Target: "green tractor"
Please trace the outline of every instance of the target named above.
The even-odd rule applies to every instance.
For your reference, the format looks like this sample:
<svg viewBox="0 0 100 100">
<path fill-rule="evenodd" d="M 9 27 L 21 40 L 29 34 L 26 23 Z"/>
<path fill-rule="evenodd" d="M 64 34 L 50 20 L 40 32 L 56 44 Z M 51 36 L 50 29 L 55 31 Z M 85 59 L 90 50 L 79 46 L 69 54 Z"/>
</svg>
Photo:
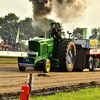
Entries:
<svg viewBox="0 0 100 100">
<path fill-rule="evenodd" d="M 61 31 L 60 24 L 58 23 L 51 23 L 51 28 L 48 33 L 49 33 L 49 34 L 48 38 L 38 38 L 31 40 L 29 40 L 29 52 L 27 53 L 28 55 L 26 58 L 22 57 L 18 57 L 18 62 L 19 70 L 21 71 L 25 71 L 26 67 L 32 67 L 37 70 L 41 70 L 45 73 L 49 72 L 51 68 L 52 69 L 56 69 L 56 68 L 60 71 L 66 71 L 70 72 L 73 71 L 75 62 L 76 54 L 76 47 L 73 41 L 69 39 L 65 39 L 61 37 Z"/>
</svg>

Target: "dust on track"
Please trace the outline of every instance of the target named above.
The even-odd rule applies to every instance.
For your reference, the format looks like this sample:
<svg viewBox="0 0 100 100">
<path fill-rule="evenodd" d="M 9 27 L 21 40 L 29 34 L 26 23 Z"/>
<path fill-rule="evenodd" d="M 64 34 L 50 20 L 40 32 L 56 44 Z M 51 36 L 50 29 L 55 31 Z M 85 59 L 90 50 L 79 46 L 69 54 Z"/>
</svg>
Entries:
<svg viewBox="0 0 100 100">
<path fill-rule="evenodd" d="M 25 84 L 24 83 L 23 80 L 27 81 L 27 77 L 31 72 L 32 74 L 35 78 L 34 83 L 34 90 L 45 88 L 47 88 L 56 86 L 60 86 L 64 85 L 62 86 L 69 84 L 75 84 L 87 82 L 96 81 L 100 81 L 100 71 L 86 72 L 50 72 L 45 74 L 41 71 L 36 71 L 32 68 L 27 68 L 25 72 L 20 72 L 18 68 L 18 65 L 16 64 L 0 64 L 0 93 L 20 92 L 21 90 L 21 86 Z"/>
<path fill-rule="evenodd" d="M 23 80 L 27 81 L 27 77 L 31 72 L 34 77 L 34 86 L 33 91 L 36 91 L 42 89 L 46 89 L 54 87 L 60 87 L 65 86 L 76 85 L 82 83 L 87 83 L 93 81 L 100 81 L 100 71 L 83 72 L 57 72 L 57 71 L 55 72 L 51 71 L 53 72 L 45 73 L 45 74 L 41 71 L 35 71 L 34 68 L 26 68 L 26 71 L 22 72 L 19 71 L 18 66 L 17 64 L 0 64 L 0 94 L 16 93 L 20 93 L 21 89 L 21 86 L 25 84 L 23 81 Z"/>
<path fill-rule="evenodd" d="M 0 58 L 0 61 L 17 61 L 19 59 L 15 58 Z"/>
</svg>

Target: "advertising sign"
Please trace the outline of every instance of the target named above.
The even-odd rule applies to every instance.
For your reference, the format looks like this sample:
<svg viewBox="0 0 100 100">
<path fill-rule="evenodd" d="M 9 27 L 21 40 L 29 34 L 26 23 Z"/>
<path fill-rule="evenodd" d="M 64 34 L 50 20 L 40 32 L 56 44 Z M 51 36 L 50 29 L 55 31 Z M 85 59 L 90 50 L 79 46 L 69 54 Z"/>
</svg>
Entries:
<svg viewBox="0 0 100 100">
<path fill-rule="evenodd" d="M 87 28 L 83 28 L 83 39 L 87 39 Z"/>
</svg>

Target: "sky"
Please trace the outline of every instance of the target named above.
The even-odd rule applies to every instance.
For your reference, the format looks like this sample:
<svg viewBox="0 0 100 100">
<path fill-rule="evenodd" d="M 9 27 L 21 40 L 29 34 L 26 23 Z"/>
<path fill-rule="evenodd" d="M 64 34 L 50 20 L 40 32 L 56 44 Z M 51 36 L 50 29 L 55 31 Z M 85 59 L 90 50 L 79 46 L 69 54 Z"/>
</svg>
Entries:
<svg viewBox="0 0 100 100">
<path fill-rule="evenodd" d="M 32 17 L 32 4 L 28 1 L 30 0 L 0 0 L 0 17 L 2 17 L 6 15 L 11 12 L 11 13 L 15 13 L 19 18 L 20 16 L 20 19 L 25 19 L 27 17 Z"/>
<path fill-rule="evenodd" d="M 80 19 L 79 21 L 75 20 L 75 22 L 74 22 L 62 24 L 65 31 L 70 30 L 68 31 L 72 32 L 72 30 L 78 27 L 82 28 L 85 27 L 89 30 L 88 31 L 87 37 L 89 37 L 91 34 L 91 29 L 95 27 L 97 28 L 100 27 L 100 0 L 92 0 L 91 1 L 88 5 L 87 9 L 85 9 L 84 13 L 82 13 L 81 17 L 80 15 Z M 0 0 L 0 17 L 4 17 L 6 15 L 11 12 L 11 13 L 15 13 L 19 18 L 20 16 L 20 19 L 25 19 L 27 17 L 32 17 L 32 6 L 31 2 L 28 1 L 30 0 Z M 52 13 L 52 15 L 50 16 L 48 17 L 56 20 L 56 17 L 55 19 Z M 89 0 L 87 0 L 89 1 L 91 0 Z M 74 23 L 74 25 L 72 24 Z"/>
</svg>

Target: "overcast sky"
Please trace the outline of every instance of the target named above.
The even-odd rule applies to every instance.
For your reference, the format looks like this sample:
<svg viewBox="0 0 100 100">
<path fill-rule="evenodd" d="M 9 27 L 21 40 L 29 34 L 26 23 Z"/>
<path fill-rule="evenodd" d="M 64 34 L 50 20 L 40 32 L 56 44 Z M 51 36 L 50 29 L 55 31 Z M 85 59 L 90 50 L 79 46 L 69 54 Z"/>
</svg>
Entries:
<svg viewBox="0 0 100 100">
<path fill-rule="evenodd" d="M 25 17 L 32 17 L 32 6 L 30 2 L 28 1 L 30 0 L 0 0 L 0 17 L 3 16 L 4 16 L 11 12 L 11 13 L 15 13 L 19 18 L 20 16 L 20 19 L 25 19 Z"/>
<path fill-rule="evenodd" d="M 89 4 L 88 8 L 87 8 L 82 16 L 82 19 L 78 22 L 76 23 L 75 21 L 74 25 L 75 24 L 74 26 L 72 25 L 73 23 L 69 23 L 68 25 L 68 23 L 63 25 L 65 31 L 69 30 L 69 31 L 74 28 L 79 27 L 87 27 L 88 29 L 88 38 L 90 34 L 91 35 L 90 31 L 91 29 L 92 28 L 97 27 L 95 28 L 100 27 L 100 0 L 90 0 L 92 1 L 91 4 Z M 32 17 L 32 6 L 30 2 L 28 1 L 30 0 L 0 0 L 0 17 L 2 17 L 6 15 L 11 12 L 11 13 L 15 13 L 19 18 L 20 16 L 20 19 L 25 19 L 25 17 Z"/>
</svg>

